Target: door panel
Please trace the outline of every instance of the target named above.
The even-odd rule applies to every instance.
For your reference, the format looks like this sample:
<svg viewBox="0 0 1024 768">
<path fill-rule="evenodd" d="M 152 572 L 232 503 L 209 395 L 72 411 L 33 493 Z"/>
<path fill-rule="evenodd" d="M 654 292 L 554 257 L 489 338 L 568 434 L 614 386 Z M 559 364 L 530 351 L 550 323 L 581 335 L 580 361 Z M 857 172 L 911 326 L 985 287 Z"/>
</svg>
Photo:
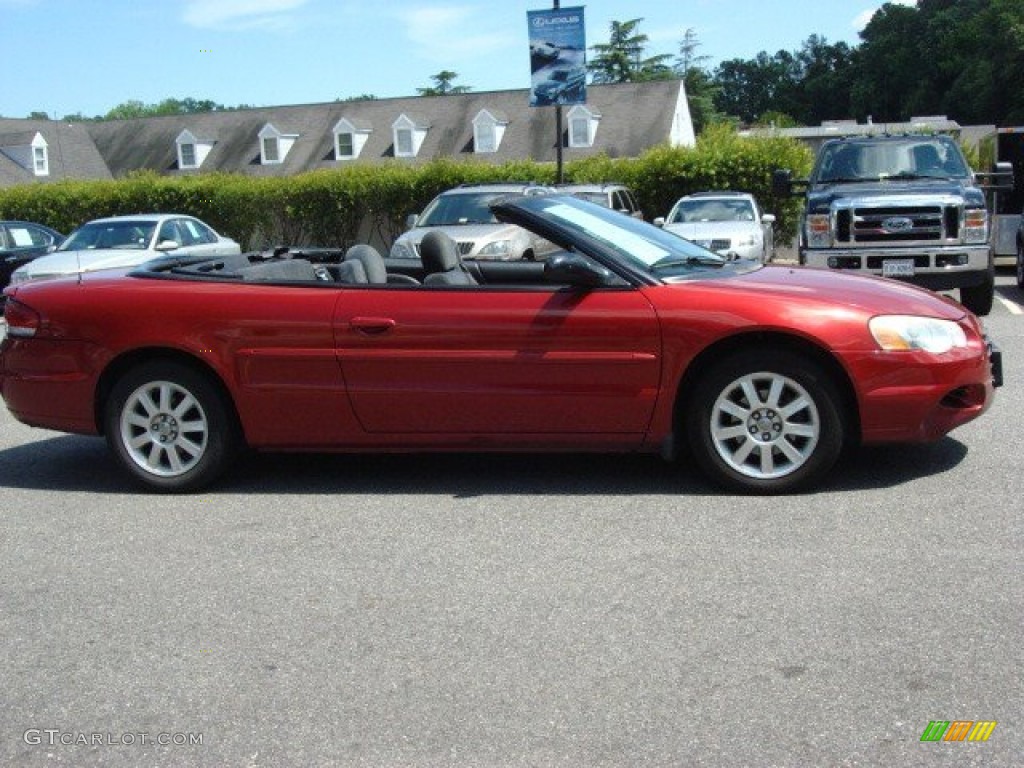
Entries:
<svg viewBox="0 0 1024 768">
<path fill-rule="evenodd" d="M 643 295 L 633 290 L 589 291 L 455 289 L 375 287 L 344 290 L 335 312 L 335 335 L 337 351 L 355 413 L 366 431 L 379 433 L 548 434 L 643 433 L 647 427 L 659 385 L 661 355 L 659 329 L 653 309 Z"/>
</svg>

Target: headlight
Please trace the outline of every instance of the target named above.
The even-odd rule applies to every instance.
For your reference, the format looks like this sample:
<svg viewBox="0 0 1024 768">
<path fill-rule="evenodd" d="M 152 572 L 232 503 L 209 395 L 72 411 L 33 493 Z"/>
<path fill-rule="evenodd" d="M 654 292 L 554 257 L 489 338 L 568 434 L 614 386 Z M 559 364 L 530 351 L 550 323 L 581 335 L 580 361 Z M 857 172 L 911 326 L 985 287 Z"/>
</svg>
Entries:
<svg viewBox="0 0 1024 768">
<path fill-rule="evenodd" d="M 987 241 L 988 237 L 988 215 L 986 209 L 970 209 L 965 212 L 965 219 L 963 237 L 965 243 L 983 243 Z"/>
<path fill-rule="evenodd" d="M 506 256 L 510 254 L 512 244 L 510 240 L 499 240 L 486 244 L 479 252 L 478 256 Z"/>
<path fill-rule="evenodd" d="M 754 233 L 751 233 L 739 236 L 735 241 L 735 245 L 740 246 L 751 246 L 758 245 L 760 242 L 758 235 Z"/>
<path fill-rule="evenodd" d="M 395 242 L 392 246 L 390 253 L 390 258 L 411 259 L 417 259 L 418 257 L 410 241 L 400 241 Z"/>
<path fill-rule="evenodd" d="M 874 317 L 869 322 L 870 332 L 881 349 L 888 351 L 915 350 L 922 350 L 935 354 L 944 354 L 952 349 L 966 347 L 967 343 L 966 335 L 961 326 L 952 321 L 924 317 L 895 315 Z"/>
<path fill-rule="evenodd" d="M 10 284 L 14 285 L 28 281 L 30 279 L 27 270 L 19 268 L 12 272 L 10 279 Z"/>
<path fill-rule="evenodd" d="M 831 247 L 830 218 L 829 214 L 808 214 L 805 221 L 807 244 L 810 247 Z"/>
</svg>

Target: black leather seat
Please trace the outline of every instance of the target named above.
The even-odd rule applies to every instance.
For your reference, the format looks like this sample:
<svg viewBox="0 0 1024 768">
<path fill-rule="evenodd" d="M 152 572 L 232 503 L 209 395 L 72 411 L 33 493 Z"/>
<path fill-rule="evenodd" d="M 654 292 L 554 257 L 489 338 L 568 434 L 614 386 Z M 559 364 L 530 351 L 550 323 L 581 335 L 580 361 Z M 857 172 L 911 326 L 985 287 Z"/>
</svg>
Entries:
<svg viewBox="0 0 1024 768">
<path fill-rule="evenodd" d="M 449 235 L 437 230 L 430 230 L 423 238 L 420 245 L 420 254 L 426 276 L 423 285 L 474 285 L 478 282 L 466 269 L 460 258 L 457 244 Z"/>
<path fill-rule="evenodd" d="M 348 249 L 341 265 L 361 263 L 368 284 L 383 284 L 387 283 L 396 284 L 419 285 L 419 281 L 410 276 L 399 274 L 391 274 L 386 271 L 386 265 L 383 258 L 377 250 L 368 244 L 357 244 Z"/>
<path fill-rule="evenodd" d="M 343 263 L 347 263 L 357 261 L 361 262 L 369 284 L 383 284 L 387 282 L 387 274 L 384 260 L 378 251 L 370 245 L 362 244 L 357 244 L 348 249 L 345 255 Z"/>
</svg>

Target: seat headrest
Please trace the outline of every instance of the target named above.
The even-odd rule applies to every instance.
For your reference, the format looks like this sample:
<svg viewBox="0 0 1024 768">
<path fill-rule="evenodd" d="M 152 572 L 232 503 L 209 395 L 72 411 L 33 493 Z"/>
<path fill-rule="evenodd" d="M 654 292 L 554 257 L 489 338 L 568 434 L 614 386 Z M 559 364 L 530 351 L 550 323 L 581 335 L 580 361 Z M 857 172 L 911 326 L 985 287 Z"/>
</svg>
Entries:
<svg viewBox="0 0 1024 768">
<path fill-rule="evenodd" d="M 367 280 L 370 284 L 383 284 L 387 282 L 387 275 L 384 261 L 379 252 L 370 245 L 362 244 L 357 244 L 348 249 L 344 258 L 345 262 L 357 261 L 361 262 L 364 269 Z"/>
<path fill-rule="evenodd" d="M 420 256 L 426 273 L 446 272 L 455 269 L 460 263 L 458 247 L 455 241 L 444 232 L 437 230 L 431 230 L 424 235 L 420 245 Z"/>
</svg>

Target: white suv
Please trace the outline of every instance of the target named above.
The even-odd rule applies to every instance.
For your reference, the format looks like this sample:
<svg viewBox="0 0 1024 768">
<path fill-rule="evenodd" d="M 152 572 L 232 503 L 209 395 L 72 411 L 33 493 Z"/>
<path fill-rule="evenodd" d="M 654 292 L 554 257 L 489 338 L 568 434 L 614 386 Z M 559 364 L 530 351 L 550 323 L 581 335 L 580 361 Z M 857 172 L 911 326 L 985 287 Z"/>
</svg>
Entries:
<svg viewBox="0 0 1024 768">
<path fill-rule="evenodd" d="M 514 225 L 501 223 L 493 215 L 488 205 L 495 200 L 508 196 L 550 194 L 556 191 L 552 188 L 538 184 L 470 184 L 445 191 L 428 204 L 421 214 L 410 215 L 408 222 L 409 229 L 396 240 L 390 251 L 390 258 L 419 259 L 419 245 L 427 231 L 435 229 L 443 231 L 456 241 L 462 259 L 507 260 L 533 260 L 542 258 L 555 249 L 551 244 Z"/>
</svg>

